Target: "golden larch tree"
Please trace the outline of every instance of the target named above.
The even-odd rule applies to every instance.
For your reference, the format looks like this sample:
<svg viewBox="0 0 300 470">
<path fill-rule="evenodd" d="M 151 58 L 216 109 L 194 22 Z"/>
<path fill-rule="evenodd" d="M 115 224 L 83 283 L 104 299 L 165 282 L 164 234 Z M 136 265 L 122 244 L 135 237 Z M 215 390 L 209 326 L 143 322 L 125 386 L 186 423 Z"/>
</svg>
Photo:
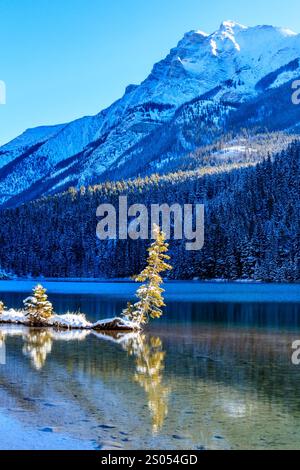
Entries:
<svg viewBox="0 0 300 470">
<path fill-rule="evenodd" d="M 24 305 L 26 313 L 25 312 L 26 316 L 29 320 L 30 324 L 35 325 L 39 325 L 45 323 L 53 314 L 53 308 L 52 303 L 48 301 L 48 297 L 46 293 L 46 289 L 42 285 L 38 284 L 33 290 L 33 295 L 24 300 Z"/>
<path fill-rule="evenodd" d="M 134 304 L 128 303 L 127 307 L 123 312 L 124 317 L 139 324 L 144 324 L 148 322 L 150 318 L 160 318 L 162 314 L 162 307 L 165 307 L 163 296 L 164 289 L 160 286 L 164 283 L 160 273 L 173 269 L 167 262 L 170 258 L 167 254 L 168 246 L 165 235 L 156 224 L 153 228 L 154 241 L 148 249 L 147 267 L 135 278 L 136 282 L 144 283 L 137 289 L 136 297 L 140 300 Z"/>
</svg>

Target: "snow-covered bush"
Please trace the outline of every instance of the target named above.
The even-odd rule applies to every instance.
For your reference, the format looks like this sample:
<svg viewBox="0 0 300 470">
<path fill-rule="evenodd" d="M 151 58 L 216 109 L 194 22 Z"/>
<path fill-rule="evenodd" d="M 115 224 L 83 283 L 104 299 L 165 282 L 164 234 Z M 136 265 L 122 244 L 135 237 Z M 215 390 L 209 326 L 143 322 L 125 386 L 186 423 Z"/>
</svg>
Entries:
<svg viewBox="0 0 300 470">
<path fill-rule="evenodd" d="M 29 297 L 23 301 L 26 313 L 25 314 L 29 321 L 33 325 L 38 325 L 46 323 L 49 318 L 53 315 L 53 308 L 52 303 L 48 301 L 48 297 L 46 293 L 46 289 L 42 285 L 38 284 L 33 290 L 33 296 Z"/>
</svg>

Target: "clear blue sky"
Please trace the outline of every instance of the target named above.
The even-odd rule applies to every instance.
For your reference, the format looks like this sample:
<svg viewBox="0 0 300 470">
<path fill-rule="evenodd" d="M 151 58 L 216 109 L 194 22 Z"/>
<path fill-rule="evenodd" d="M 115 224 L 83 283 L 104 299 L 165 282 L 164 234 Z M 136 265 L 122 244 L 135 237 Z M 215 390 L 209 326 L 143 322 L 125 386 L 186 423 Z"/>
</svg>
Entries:
<svg viewBox="0 0 300 470">
<path fill-rule="evenodd" d="M 299 33 L 300 0 L 254 0 L 250 2 L 234 0 L 48 0 L 0 0 L 1 27 L 0 32 L 1 59 L 0 64 L 0 80 L 5 81 L 7 88 L 7 104 L 0 106 L 0 145 L 6 142 L 27 128 L 45 124 L 54 124 L 68 121 L 89 114 L 95 114 L 121 96 L 128 84 L 141 82 L 149 73 L 153 64 L 165 56 L 187 30 L 196 29 L 213 32 L 224 19 L 231 19 L 247 25 L 270 24 L 289 27 Z"/>
</svg>

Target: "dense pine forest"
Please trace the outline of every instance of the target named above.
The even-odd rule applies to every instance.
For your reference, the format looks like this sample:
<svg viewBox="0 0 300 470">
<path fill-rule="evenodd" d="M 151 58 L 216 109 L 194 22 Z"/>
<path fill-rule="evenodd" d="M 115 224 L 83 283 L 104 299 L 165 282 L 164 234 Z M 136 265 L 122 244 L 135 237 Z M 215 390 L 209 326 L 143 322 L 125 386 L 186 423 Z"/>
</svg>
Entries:
<svg viewBox="0 0 300 470">
<path fill-rule="evenodd" d="M 0 214 L 0 256 L 2 269 L 20 276 L 73 277 L 109 278 L 126 277 L 138 273 L 144 266 L 148 241 L 98 240 L 96 236 L 97 217 L 96 210 L 100 203 L 108 202 L 118 207 L 118 195 L 128 195 L 128 204 L 142 203 L 149 207 L 154 203 L 205 204 L 205 245 L 200 252 L 188 252 L 185 248 L 186 241 L 170 240 L 171 263 L 174 267 L 169 276 L 174 279 L 249 279 L 267 281 L 292 282 L 300 280 L 300 239 L 299 166 L 300 142 L 293 142 L 287 149 L 256 164 L 250 161 L 210 166 L 173 173 L 140 177 L 134 180 L 105 183 L 80 189 L 71 188 L 63 194 L 48 197 L 11 209 L 5 209 Z"/>
</svg>

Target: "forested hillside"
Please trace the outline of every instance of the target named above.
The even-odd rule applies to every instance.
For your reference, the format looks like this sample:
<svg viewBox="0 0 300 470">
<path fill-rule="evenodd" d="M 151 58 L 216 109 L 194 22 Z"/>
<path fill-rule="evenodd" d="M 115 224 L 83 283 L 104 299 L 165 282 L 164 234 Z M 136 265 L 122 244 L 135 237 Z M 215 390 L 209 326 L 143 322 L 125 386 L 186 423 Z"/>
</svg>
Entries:
<svg viewBox="0 0 300 470">
<path fill-rule="evenodd" d="M 205 246 L 200 252 L 189 252 L 185 250 L 185 240 L 169 242 L 174 269 L 169 275 L 176 279 L 191 279 L 196 277 L 202 279 L 251 279 L 267 281 L 300 281 L 300 266 L 299 257 L 300 249 L 299 164 L 300 142 L 293 142 L 286 150 L 257 164 L 252 161 L 210 166 L 160 176 L 155 175 L 130 181 L 112 182 L 78 190 L 71 188 L 66 193 L 41 199 L 13 209 L 6 209 L 0 213 L 0 256 L 2 268 L 22 276 L 26 275 L 56 277 L 125 277 L 139 272 L 144 264 L 147 241 L 99 241 L 96 237 L 96 209 L 100 203 L 109 202 L 118 207 L 118 195 L 128 194 L 128 204 L 141 202 L 149 206 L 155 203 L 205 203 Z"/>
</svg>

